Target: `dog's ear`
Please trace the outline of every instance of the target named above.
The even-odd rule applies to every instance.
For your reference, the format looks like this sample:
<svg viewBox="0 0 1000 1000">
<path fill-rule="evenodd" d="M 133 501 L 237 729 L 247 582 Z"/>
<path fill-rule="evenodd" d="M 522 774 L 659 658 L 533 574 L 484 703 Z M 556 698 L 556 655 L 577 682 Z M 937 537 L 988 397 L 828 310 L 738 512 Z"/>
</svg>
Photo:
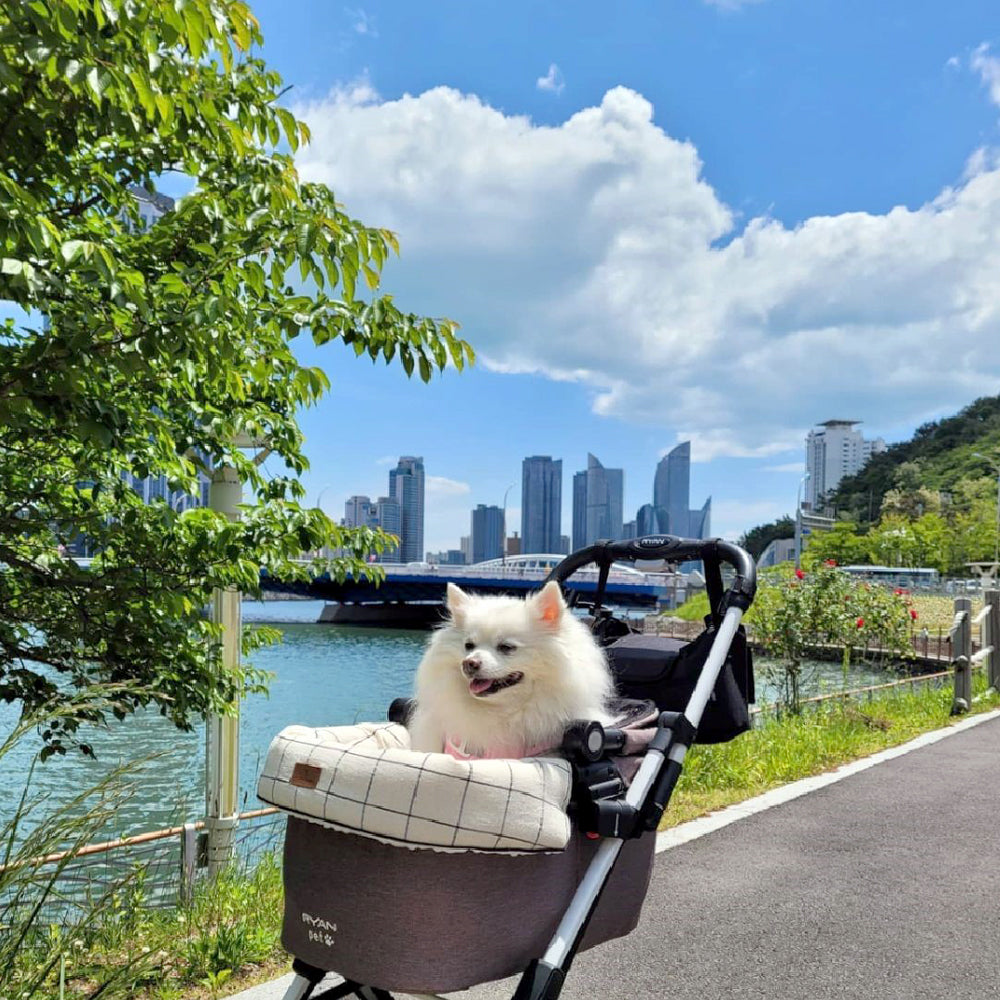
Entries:
<svg viewBox="0 0 1000 1000">
<path fill-rule="evenodd" d="M 535 612 L 543 624 L 553 627 L 557 627 L 566 608 L 559 584 L 554 581 L 549 581 L 539 593 L 532 598 Z"/>
<path fill-rule="evenodd" d="M 461 623 L 469 598 L 467 594 L 456 585 L 448 581 L 446 589 L 446 606 L 452 619 L 458 623 Z"/>
</svg>

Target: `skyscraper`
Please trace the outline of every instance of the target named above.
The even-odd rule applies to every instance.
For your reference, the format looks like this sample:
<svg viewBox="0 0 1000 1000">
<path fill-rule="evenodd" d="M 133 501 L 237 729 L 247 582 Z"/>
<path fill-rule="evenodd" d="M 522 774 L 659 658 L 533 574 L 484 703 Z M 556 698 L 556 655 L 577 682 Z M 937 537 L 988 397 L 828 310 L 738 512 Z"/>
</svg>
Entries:
<svg viewBox="0 0 1000 1000">
<path fill-rule="evenodd" d="M 573 475 L 572 522 L 572 551 L 577 551 L 586 545 L 587 474 L 584 470 Z"/>
<path fill-rule="evenodd" d="M 423 560 L 424 544 L 424 469 L 422 457 L 402 456 L 399 460 L 396 468 L 389 473 L 389 495 L 398 501 L 400 508 L 400 561 L 405 563 Z"/>
<path fill-rule="evenodd" d="M 492 559 L 502 558 L 503 553 L 504 531 L 504 513 L 501 507 L 479 504 L 471 513 L 471 534 L 472 562 L 477 563 Z"/>
<path fill-rule="evenodd" d="M 705 539 L 710 536 L 711 528 L 711 498 L 709 496 L 700 510 L 691 510 L 689 513 L 689 524 L 688 533 L 689 537 L 699 539 Z"/>
<path fill-rule="evenodd" d="M 858 421 L 844 420 L 828 420 L 819 425 L 820 429 L 810 430 L 806 440 L 806 469 L 810 477 L 806 480 L 804 501 L 815 511 L 821 505 L 825 495 L 835 490 L 842 478 L 858 472 L 872 455 L 887 450 L 882 437 L 867 441 L 855 427 Z"/>
<path fill-rule="evenodd" d="M 349 527 L 375 527 L 377 523 L 369 496 L 359 495 L 352 495 L 345 503 L 344 526 Z"/>
<path fill-rule="evenodd" d="M 393 497 L 382 496 L 378 498 L 372 507 L 372 513 L 376 524 L 386 533 L 399 538 L 401 530 L 401 510 L 399 502 Z M 384 551 L 377 557 L 377 561 L 381 563 L 399 562 L 400 558 L 399 543 L 385 547 Z"/>
<path fill-rule="evenodd" d="M 686 441 L 676 446 L 658 463 L 654 479 L 653 504 L 657 510 L 658 531 L 682 537 L 688 537 L 690 531 L 689 518 L 690 474 L 690 442 Z"/>
<path fill-rule="evenodd" d="M 654 477 L 653 492 L 653 504 L 641 507 L 637 515 L 637 529 L 640 536 L 646 534 L 669 534 L 680 537 L 707 538 L 710 531 L 711 509 L 711 496 L 707 499 L 701 508 L 692 510 L 690 506 L 690 441 L 685 441 L 675 447 L 658 463 Z"/>
<path fill-rule="evenodd" d="M 561 507 L 562 461 L 546 456 L 526 457 L 522 463 L 521 546 L 522 553 L 558 553 L 561 533 Z"/>
<path fill-rule="evenodd" d="M 574 474 L 574 499 L 573 512 L 574 550 L 588 545 L 599 539 L 606 538 L 616 539 L 621 537 L 623 528 L 623 499 L 624 485 L 622 469 L 606 469 L 595 456 L 589 453 L 587 470 Z"/>
</svg>

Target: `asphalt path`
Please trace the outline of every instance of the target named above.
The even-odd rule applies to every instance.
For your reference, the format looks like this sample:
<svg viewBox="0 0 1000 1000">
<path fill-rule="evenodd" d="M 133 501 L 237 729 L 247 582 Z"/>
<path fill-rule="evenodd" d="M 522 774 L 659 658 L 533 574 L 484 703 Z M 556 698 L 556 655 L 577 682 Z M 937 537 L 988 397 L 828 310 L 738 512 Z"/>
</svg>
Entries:
<svg viewBox="0 0 1000 1000">
<path fill-rule="evenodd" d="M 877 998 L 976 1000 L 1000 996 L 1000 719 L 994 719 L 658 854 L 639 926 L 631 935 L 578 955 L 561 994 L 566 999 L 660 997 L 671 1000 Z M 453 995 L 468 1000 L 511 998 L 515 981 L 509 979 Z M 246 1000 L 282 996 L 274 983 L 270 993 L 247 992 Z M 456 928 L 456 947 L 461 947 L 461 928 Z"/>
</svg>

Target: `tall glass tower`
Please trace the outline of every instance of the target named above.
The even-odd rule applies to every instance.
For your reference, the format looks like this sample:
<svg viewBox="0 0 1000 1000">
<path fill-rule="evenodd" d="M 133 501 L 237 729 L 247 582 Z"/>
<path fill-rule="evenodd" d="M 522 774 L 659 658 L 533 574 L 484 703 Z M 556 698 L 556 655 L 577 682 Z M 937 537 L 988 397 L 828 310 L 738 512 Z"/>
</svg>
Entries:
<svg viewBox="0 0 1000 1000">
<path fill-rule="evenodd" d="M 528 554 L 558 553 L 560 549 L 561 529 L 561 506 L 562 462 L 545 455 L 524 458 L 522 466 L 521 543 L 521 552 Z"/>
<path fill-rule="evenodd" d="M 403 563 L 421 561 L 424 556 L 424 511 L 425 477 L 422 457 L 402 456 L 399 460 L 396 468 L 389 473 L 389 495 L 400 504 L 400 536 L 399 559 Z"/>
<path fill-rule="evenodd" d="M 653 500 L 654 506 L 666 511 L 666 525 L 660 528 L 671 534 L 687 538 L 690 528 L 689 519 L 690 471 L 690 442 L 686 441 L 676 446 L 658 463 L 654 479 Z"/>
<path fill-rule="evenodd" d="M 587 470 L 574 474 L 574 502 L 573 513 L 574 535 L 574 550 L 603 538 L 618 539 L 623 535 L 623 469 L 606 469 L 595 456 L 589 453 Z"/>
</svg>

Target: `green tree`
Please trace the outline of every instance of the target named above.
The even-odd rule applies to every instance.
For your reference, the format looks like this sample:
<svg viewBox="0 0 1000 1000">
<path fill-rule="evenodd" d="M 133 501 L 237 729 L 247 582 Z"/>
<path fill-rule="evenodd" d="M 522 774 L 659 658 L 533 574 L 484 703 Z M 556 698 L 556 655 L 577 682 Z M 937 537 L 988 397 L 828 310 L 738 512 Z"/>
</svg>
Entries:
<svg viewBox="0 0 1000 1000">
<path fill-rule="evenodd" d="M 856 523 L 848 521 L 836 521 L 828 531 L 818 531 L 809 536 L 809 541 L 802 558 L 803 567 L 810 568 L 832 560 L 838 565 L 862 564 L 869 562 L 865 537 L 857 533 Z"/>
<path fill-rule="evenodd" d="M 756 559 L 760 557 L 772 540 L 794 538 L 795 528 L 793 519 L 786 515 L 773 522 L 755 527 L 744 533 L 737 543 Z"/>
<path fill-rule="evenodd" d="M 303 333 L 319 344 L 338 340 L 356 354 L 395 363 L 427 382 L 434 371 L 471 362 L 472 352 L 450 322 L 406 314 L 379 287 L 380 270 L 397 243 L 387 230 L 370 228 L 348 216 L 326 186 L 301 182 L 292 155 L 309 133 L 279 102 L 283 83 L 254 53 L 263 40 L 248 6 L 236 0 L 31 0 L 0 5 L 0 298 L 20 307 L 26 319 L 0 328 L 0 698 L 34 712 L 40 705 L 62 706 L 94 682 L 111 683 L 116 716 L 151 702 L 181 727 L 262 681 L 252 669 L 227 677 L 218 671 L 218 631 L 200 616 L 214 586 L 257 592 L 260 567 L 286 578 L 310 571 L 292 560 L 323 545 L 348 551 L 331 566 L 335 575 L 364 571 L 364 555 L 381 540 L 369 530 L 338 528 L 317 509 L 305 509 L 298 476 L 308 465 L 295 415 L 329 388 L 324 372 L 299 364 L 291 345 Z M 248 504 L 236 524 L 205 508 L 178 514 L 164 503 L 143 504 L 129 478 L 161 473 L 177 488 L 195 492 L 199 471 L 233 465 L 247 485 Z M 134 192 L 171 172 L 189 177 L 194 189 L 148 230 L 140 226 Z M 57 712 L 44 734 L 50 750 L 65 750 L 82 719 L 102 719 L 104 711 L 81 699 L 79 712 Z M 234 445 L 242 436 L 267 441 L 280 472 L 270 477 Z M 61 553 L 80 531 L 92 539 L 98 556 L 87 571 Z"/>
</svg>

